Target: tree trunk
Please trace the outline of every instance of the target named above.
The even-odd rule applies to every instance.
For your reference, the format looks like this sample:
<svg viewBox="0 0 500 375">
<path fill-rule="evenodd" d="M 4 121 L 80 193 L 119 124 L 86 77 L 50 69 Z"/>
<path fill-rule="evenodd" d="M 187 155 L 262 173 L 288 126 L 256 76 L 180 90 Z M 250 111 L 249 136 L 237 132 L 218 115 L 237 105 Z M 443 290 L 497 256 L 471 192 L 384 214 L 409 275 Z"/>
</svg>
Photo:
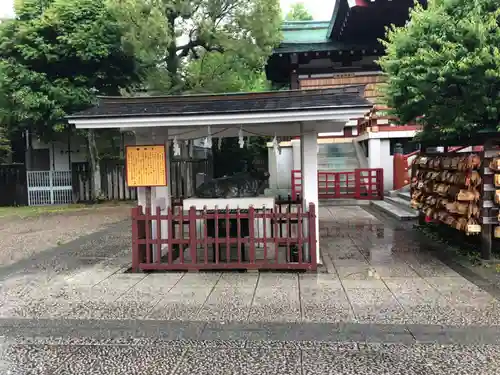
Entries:
<svg viewBox="0 0 500 375">
<path fill-rule="evenodd" d="M 93 130 L 88 130 L 88 141 L 89 157 L 89 161 L 91 173 L 92 197 L 93 200 L 96 201 L 100 199 L 102 194 L 101 185 L 101 180 L 100 165 L 98 155 L 98 151 L 95 138 L 95 134 Z"/>
<path fill-rule="evenodd" d="M 177 45 L 176 40 L 177 39 L 173 38 L 168 47 L 166 61 L 167 69 L 171 82 L 171 93 L 178 93 L 182 88 L 182 81 L 179 76 L 179 66 L 180 62 L 177 53 Z M 172 11 L 167 14 L 167 22 L 172 33 L 172 35 L 175 35 L 175 21 L 178 15 L 178 13 Z"/>
<path fill-rule="evenodd" d="M 27 170 L 32 170 L 34 162 L 33 147 L 32 129 L 33 128 L 29 127 L 28 131 L 25 133 L 27 138 L 26 141 L 27 141 L 26 146 L 26 155 L 27 153 L 26 164 Z"/>
</svg>

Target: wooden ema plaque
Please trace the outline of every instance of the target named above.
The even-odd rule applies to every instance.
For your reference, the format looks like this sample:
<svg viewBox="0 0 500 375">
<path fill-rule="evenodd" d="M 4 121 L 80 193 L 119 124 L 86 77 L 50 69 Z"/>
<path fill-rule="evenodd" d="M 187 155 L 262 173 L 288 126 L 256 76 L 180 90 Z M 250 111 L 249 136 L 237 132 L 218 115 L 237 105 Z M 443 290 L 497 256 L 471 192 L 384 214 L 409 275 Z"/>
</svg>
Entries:
<svg viewBox="0 0 500 375">
<path fill-rule="evenodd" d="M 127 183 L 129 187 L 142 187 L 163 186 L 167 186 L 166 153 L 166 149 L 165 145 L 135 145 L 133 146 L 126 146 L 126 171 Z"/>
</svg>

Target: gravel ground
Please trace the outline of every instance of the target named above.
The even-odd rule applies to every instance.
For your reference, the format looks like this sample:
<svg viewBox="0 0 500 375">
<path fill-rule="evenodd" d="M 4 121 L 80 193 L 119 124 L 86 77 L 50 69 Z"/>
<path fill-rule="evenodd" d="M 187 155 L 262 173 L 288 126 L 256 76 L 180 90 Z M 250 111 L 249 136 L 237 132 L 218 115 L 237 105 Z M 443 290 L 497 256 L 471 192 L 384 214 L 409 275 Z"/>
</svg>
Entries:
<svg viewBox="0 0 500 375">
<path fill-rule="evenodd" d="M 101 230 L 112 224 L 128 219 L 130 215 L 130 206 L 118 206 L 116 207 L 101 207 L 93 209 L 44 215 L 32 218 L 20 218 L 16 217 L 2 218 L 0 222 L 0 263 L 3 267 L 11 265 L 22 260 L 28 259 L 41 254 L 45 251 Z"/>
</svg>

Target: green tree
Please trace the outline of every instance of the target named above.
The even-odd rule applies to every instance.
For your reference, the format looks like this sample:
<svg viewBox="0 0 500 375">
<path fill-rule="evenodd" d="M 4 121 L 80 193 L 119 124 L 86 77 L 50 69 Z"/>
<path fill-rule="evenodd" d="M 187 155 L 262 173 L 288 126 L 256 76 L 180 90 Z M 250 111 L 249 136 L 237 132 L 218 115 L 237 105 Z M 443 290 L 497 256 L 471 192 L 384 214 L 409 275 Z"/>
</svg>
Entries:
<svg viewBox="0 0 500 375">
<path fill-rule="evenodd" d="M 269 90 L 270 86 L 265 76 L 264 67 L 272 51 L 280 42 L 281 11 L 277 0 L 109 0 L 118 19 L 128 27 L 124 40 L 125 47 L 147 63 L 147 73 L 144 77 L 143 89 L 151 93 L 165 94 L 186 93 L 213 93 Z M 249 160 L 267 153 L 262 151 L 263 147 L 236 148 L 237 140 L 229 139 L 222 142 L 222 148 L 213 147 L 214 159 L 225 163 L 235 159 L 238 165 L 244 160 Z M 261 146 L 265 144 L 265 139 L 255 139 Z"/>
<path fill-rule="evenodd" d="M 310 21 L 314 20 L 312 15 L 302 2 L 298 2 L 292 5 L 291 5 L 290 9 L 286 15 L 285 16 L 285 20 L 288 21 Z"/>
<path fill-rule="evenodd" d="M 104 0 L 21 0 L 16 3 L 16 12 L 17 18 L 0 25 L 0 123 L 5 124 L 10 134 L 27 129 L 46 140 L 54 140 L 60 131 L 66 128 L 65 115 L 88 108 L 94 101 L 97 94 L 108 95 L 118 95 L 121 88 L 127 87 L 138 81 L 141 66 L 135 57 L 124 50 L 122 43 L 124 30 L 108 9 Z M 98 172 L 98 154 L 94 132 L 88 132 L 90 160 L 94 171 Z M 94 190 L 99 194 L 100 186 Z"/>
<path fill-rule="evenodd" d="M 0 124 L 0 164 L 1 164 L 7 161 L 7 157 L 10 155 L 11 151 L 10 141 L 7 135 L 6 129 L 2 126 Z"/>
<path fill-rule="evenodd" d="M 279 2 L 274 0 L 108 0 L 120 22 L 128 27 L 123 44 L 148 64 L 148 73 L 145 79 L 145 89 L 151 92 L 174 93 L 189 91 L 222 92 L 247 90 L 249 88 L 263 89 L 263 68 L 274 47 L 278 45 L 281 39 L 279 31 L 281 20 Z"/>
<path fill-rule="evenodd" d="M 425 127 L 421 137 L 445 137 L 452 138 L 471 135 L 481 129 L 499 128 L 500 121 L 500 2 L 496 0 L 436 0 L 429 3 L 427 10 L 418 5 L 412 10 L 409 23 L 403 28 L 390 27 L 385 44 L 387 54 L 378 61 L 388 77 L 387 83 L 383 88 L 385 98 L 392 112 L 403 123 L 418 121 Z"/>
<path fill-rule="evenodd" d="M 215 52 L 213 53 L 204 53 L 201 58 L 190 60 L 184 69 L 184 80 L 185 78 L 184 92 L 193 93 L 209 93 L 232 92 L 249 92 L 271 90 L 263 69 L 257 69 L 249 66 L 245 60 L 232 54 Z"/>
</svg>

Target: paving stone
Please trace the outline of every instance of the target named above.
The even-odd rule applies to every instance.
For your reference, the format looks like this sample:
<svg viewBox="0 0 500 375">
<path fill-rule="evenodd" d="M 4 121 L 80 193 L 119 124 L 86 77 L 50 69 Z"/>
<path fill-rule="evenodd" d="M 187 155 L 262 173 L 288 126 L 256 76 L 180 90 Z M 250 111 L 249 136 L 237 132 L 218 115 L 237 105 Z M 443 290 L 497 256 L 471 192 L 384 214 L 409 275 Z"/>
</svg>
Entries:
<svg viewBox="0 0 500 375">
<path fill-rule="evenodd" d="M 250 288 L 254 288 L 259 280 L 261 275 L 258 273 L 223 273 L 217 283 L 216 287 L 234 287 L 241 288 L 239 287 Z"/>
<path fill-rule="evenodd" d="M 179 272 L 180 273 L 166 273 L 150 274 L 148 275 L 137 283 L 126 293 L 132 296 L 139 297 L 144 294 L 149 295 L 152 299 L 156 295 L 160 297 L 165 295 L 187 274 Z"/>
<path fill-rule="evenodd" d="M 500 326 L 486 326 L 482 327 L 474 326 L 467 326 L 469 327 L 459 326 L 429 325 L 407 324 L 408 329 L 415 338 L 417 343 L 448 344 L 475 345 L 480 345 L 491 344 L 496 345 L 500 344 Z"/>
<path fill-rule="evenodd" d="M 245 342 L 245 348 L 250 349 L 270 349 L 293 350 L 313 350 L 325 348 L 332 350 L 338 351 L 351 350 L 358 350 L 358 343 L 352 342 L 346 342 L 340 343 L 336 342 L 314 341 L 285 341 L 263 340 L 253 340 Z"/>
<path fill-rule="evenodd" d="M 432 374 L 431 369 L 426 362 L 424 357 L 417 353 L 405 352 L 404 356 L 400 356 L 396 353 L 378 352 L 369 350 L 351 351 L 337 351 L 326 349 L 321 349 L 317 350 L 303 350 L 302 354 L 303 372 L 304 375 L 335 374 L 343 375 L 360 374 L 387 375 L 400 374 L 404 375 L 409 374 L 413 375 L 428 374 Z"/>
<path fill-rule="evenodd" d="M 346 289 L 347 296 L 356 316 L 356 321 L 360 323 L 376 323 L 405 324 L 408 320 L 407 314 L 393 295 L 388 289 Z"/>
<path fill-rule="evenodd" d="M 39 375 L 52 374 L 64 363 L 70 358 L 72 353 L 77 349 L 73 346 L 36 345 L 2 345 L 0 348 L 0 372 L 3 374 L 15 375 L 34 374 Z"/>
<path fill-rule="evenodd" d="M 262 274 L 259 279 L 250 309 L 249 320 L 253 322 L 260 321 L 296 322 L 301 320 L 301 312 L 299 294 L 299 286 L 297 274 Z"/>
<path fill-rule="evenodd" d="M 254 349 L 201 350 L 196 349 L 188 351 L 176 370 L 174 374 L 186 374 L 211 375 L 215 373 L 224 374 L 236 374 L 247 375 L 260 374 L 264 375 L 279 374 L 287 375 L 292 374 L 301 374 L 301 355 L 299 350 Z"/>
<path fill-rule="evenodd" d="M 129 347 L 123 346 L 82 346 L 66 364 L 58 370 L 57 374 L 84 374 L 95 375 L 108 374 L 112 375 L 117 374 L 140 374 L 161 375 L 172 372 L 181 359 L 185 349 L 176 345 L 168 346 Z"/>
<path fill-rule="evenodd" d="M 396 278 L 384 278 L 384 281 L 389 289 L 401 305 L 405 308 L 411 309 L 415 305 L 423 305 L 428 304 L 432 305 L 438 303 L 442 296 L 437 290 L 433 288 L 422 279 Z"/>
<path fill-rule="evenodd" d="M 199 312 L 197 318 L 204 321 L 244 321 L 248 319 L 253 296 L 255 292 L 255 286 L 250 285 L 250 287 L 236 287 L 225 284 L 220 286 L 216 286 L 208 298 Z"/>
<path fill-rule="evenodd" d="M 462 276 L 458 273 L 443 263 L 434 260 L 434 261 L 423 264 L 414 262 L 409 264 L 414 271 L 421 277 L 452 277 L 461 278 Z"/>
<path fill-rule="evenodd" d="M 492 316 L 496 315 L 485 311 L 485 315 L 481 316 L 482 315 L 475 316 L 470 313 L 478 313 L 472 309 L 458 309 L 452 306 L 443 297 L 433 304 L 413 305 L 409 307 L 405 306 L 410 322 L 414 324 L 427 324 L 451 326 L 482 325 L 491 323 Z"/>
<path fill-rule="evenodd" d="M 297 322 L 301 320 L 300 302 L 298 294 L 298 289 L 286 290 L 275 290 L 260 288 L 257 293 L 250 308 L 249 319 L 252 322 L 266 321 L 275 322 Z"/>
<path fill-rule="evenodd" d="M 469 346 L 454 345 L 436 346 L 424 346 L 424 354 L 428 363 L 436 374 L 484 375 L 497 374 L 500 363 L 500 346 L 483 345 Z"/>
<path fill-rule="evenodd" d="M 308 291 L 314 292 L 322 288 L 328 288 L 332 290 L 338 289 L 342 289 L 342 284 L 340 280 L 336 274 L 299 274 L 299 284 L 301 292 Z"/>
<path fill-rule="evenodd" d="M 420 276 L 410 266 L 403 262 L 392 261 L 387 263 L 381 264 L 374 264 L 373 266 L 376 272 L 379 276 L 383 278 L 388 277 L 413 278 L 417 278 Z"/>
<path fill-rule="evenodd" d="M 147 316 L 150 319 L 193 320 L 196 320 L 197 317 L 207 299 L 220 278 L 221 273 L 203 273 L 189 274 L 184 275 L 179 281 L 159 302 L 150 312 Z"/>
<path fill-rule="evenodd" d="M 195 320 L 203 306 L 204 303 L 210 292 L 210 291 L 205 288 L 193 288 L 182 293 L 170 294 L 164 298 L 148 313 L 147 317 L 148 319 L 169 320 L 177 320 L 188 321 Z"/>
<path fill-rule="evenodd" d="M 341 281 L 346 280 L 380 280 L 380 276 L 376 274 L 375 270 L 372 266 L 367 263 L 352 264 L 343 264 L 333 261 L 338 274 Z"/>
<path fill-rule="evenodd" d="M 322 284 L 318 285 L 314 288 L 310 285 L 304 288 L 301 282 L 301 292 L 300 294 L 303 320 L 313 322 L 347 322 L 354 321 L 354 315 L 341 284 Z"/>
</svg>

